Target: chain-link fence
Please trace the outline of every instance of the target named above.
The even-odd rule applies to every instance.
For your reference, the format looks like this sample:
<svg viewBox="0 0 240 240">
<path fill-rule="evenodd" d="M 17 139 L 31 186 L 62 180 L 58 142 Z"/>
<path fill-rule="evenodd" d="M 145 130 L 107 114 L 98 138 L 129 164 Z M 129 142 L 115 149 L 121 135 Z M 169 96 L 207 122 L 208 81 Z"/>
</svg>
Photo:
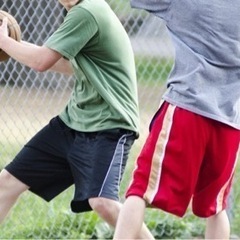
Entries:
<svg viewBox="0 0 240 240">
<path fill-rule="evenodd" d="M 6 62 L 0 64 L 0 157 L 0 168 L 10 161 L 28 139 L 50 120 L 54 116 L 58 114 L 65 105 L 72 89 L 74 79 L 60 74 L 48 73 L 37 73 L 11 59 Z M 131 9 L 128 1 L 124 0 L 119 1 L 107 0 L 123 24 L 128 33 L 131 40 L 135 55 L 137 71 L 139 92 L 141 123 L 141 135 L 133 147 L 121 188 L 122 197 L 129 180 L 134 163 L 148 131 L 148 123 L 158 106 L 159 100 L 163 91 L 166 78 L 172 66 L 174 56 L 172 47 L 162 22 L 143 11 Z M 74 214 L 69 211 L 69 203 L 72 197 L 72 190 L 71 188 L 48 204 L 29 192 L 24 193 L 4 223 L 0 226 L 0 239 L 70 239 L 111 238 L 113 230 L 93 213 Z M 0 8 L 15 16 L 21 27 L 23 39 L 41 45 L 59 25 L 62 21 L 65 12 L 56 0 L 33 0 L 29 1 L 5 0 L 0 0 Z M 196 219 L 189 210 L 184 219 L 178 219 L 170 215 L 149 209 L 146 213 L 146 222 L 156 238 L 188 238 L 203 234 L 204 221 Z M 238 234 L 238 223 L 240 216 L 238 201 L 239 195 L 236 183 L 230 202 L 229 215 L 231 220 L 233 233 Z M 235 179 L 239 179 L 237 174 Z"/>
</svg>

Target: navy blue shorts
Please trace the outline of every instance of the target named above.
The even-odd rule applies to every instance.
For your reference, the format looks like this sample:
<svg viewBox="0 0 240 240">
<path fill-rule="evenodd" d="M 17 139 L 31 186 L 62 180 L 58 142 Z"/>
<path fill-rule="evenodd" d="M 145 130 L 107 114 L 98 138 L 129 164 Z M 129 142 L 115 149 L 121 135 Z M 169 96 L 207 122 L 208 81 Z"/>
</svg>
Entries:
<svg viewBox="0 0 240 240">
<path fill-rule="evenodd" d="M 88 202 L 88 198 L 101 197 L 118 200 L 119 188 L 120 183 L 131 147 L 137 135 L 132 131 L 121 129 L 114 129 L 96 132 L 86 133 L 76 131 L 68 127 L 61 121 L 59 117 L 55 117 L 25 145 L 15 158 L 5 169 L 18 179 L 30 187 L 30 190 L 47 201 L 51 200 L 74 183 L 75 187 L 75 193 L 74 198 L 71 203 L 72 212 L 82 212 L 92 210 Z"/>
</svg>

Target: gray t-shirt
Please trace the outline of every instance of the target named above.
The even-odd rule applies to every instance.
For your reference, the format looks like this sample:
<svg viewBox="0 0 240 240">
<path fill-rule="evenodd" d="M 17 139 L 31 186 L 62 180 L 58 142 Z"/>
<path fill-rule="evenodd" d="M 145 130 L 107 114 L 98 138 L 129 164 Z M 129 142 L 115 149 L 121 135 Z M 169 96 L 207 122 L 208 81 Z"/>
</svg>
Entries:
<svg viewBox="0 0 240 240">
<path fill-rule="evenodd" d="M 240 129 L 240 23 L 240 1 L 234 0 L 222 1 L 214 0 L 131 0 L 132 7 L 144 9 L 164 20 L 175 47 L 175 63 L 167 83 L 168 88 L 166 92 L 163 96 L 165 100 L 180 107 L 204 116 L 222 122 L 235 128 Z"/>
</svg>

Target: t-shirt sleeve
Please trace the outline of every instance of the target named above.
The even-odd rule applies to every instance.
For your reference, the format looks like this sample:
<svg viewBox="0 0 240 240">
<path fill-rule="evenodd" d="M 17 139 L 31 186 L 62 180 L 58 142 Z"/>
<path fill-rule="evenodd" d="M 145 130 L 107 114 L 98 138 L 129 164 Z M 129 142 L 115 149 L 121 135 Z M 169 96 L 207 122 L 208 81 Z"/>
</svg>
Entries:
<svg viewBox="0 0 240 240">
<path fill-rule="evenodd" d="M 130 0 L 131 7 L 145 10 L 165 20 L 167 20 L 167 14 L 171 5 L 172 0 Z"/>
<path fill-rule="evenodd" d="M 50 37 L 45 43 L 45 46 L 54 50 L 60 53 L 64 57 L 70 59 L 74 58 L 89 41 L 98 31 L 98 27 L 96 22 L 94 18 L 89 11 L 83 8 L 79 7 L 75 7 L 69 11 L 64 20 L 64 21 L 60 26 Z"/>
</svg>

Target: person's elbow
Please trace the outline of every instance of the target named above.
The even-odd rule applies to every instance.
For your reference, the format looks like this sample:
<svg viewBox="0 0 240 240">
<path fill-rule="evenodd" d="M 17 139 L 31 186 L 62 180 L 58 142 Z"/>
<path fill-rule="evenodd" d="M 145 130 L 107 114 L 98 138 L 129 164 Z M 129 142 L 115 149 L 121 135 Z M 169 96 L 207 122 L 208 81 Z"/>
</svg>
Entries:
<svg viewBox="0 0 240 240">
<path fill-rule="evenodd" d="M 51 69 L 53 65 L 55 65 L 59 60 L 62 56 L 57 52 L 47 48 L 43 47 L 39 53 L 39 55 L 34 58 L 36 59 L 32 59 L 31 64 L 30 62 L 30 67 L 33 69 L 38 72 L 44 72 Z"/>
<path fill-rule="evenodd" d="M 50 69 L 51 69 L 51 67 L 53 64 L 52 65 L 48 64 L 45 62 L 37 62 L 33 64 L 32 65 L 31 67 L 34 71 L 39 72 L 44 72 Z"/>
</svg>

